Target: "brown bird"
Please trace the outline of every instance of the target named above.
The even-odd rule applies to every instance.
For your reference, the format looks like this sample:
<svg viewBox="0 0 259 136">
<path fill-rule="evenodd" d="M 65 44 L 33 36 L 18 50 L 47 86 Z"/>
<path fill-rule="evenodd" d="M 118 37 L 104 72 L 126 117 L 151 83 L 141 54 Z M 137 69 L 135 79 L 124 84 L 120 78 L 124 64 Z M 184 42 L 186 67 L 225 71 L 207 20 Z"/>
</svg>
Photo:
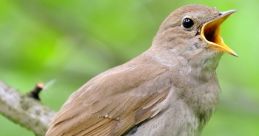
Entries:
<svg viewBox="0 0 259 136">
<path fill-rule="evenodd" d="M 220 35 L 220 26 L 223 21 L 231 15 L 235 11 L 220 12 L 216 9 L 200 5 L 188 5 L 177 9 L 169 15 L 161 25 L 149 49 L 140 55 L 126 63 L 111 69 L 93 78 L 84 85 L 70 97 L 57 114 L 47 131 L 46 136 L 142 136 L 198 136 L 206 123 L 209 119 L 218 101 L 218 96 L 220 88 L 217 79 L 216 72 L 216 68 L 221 57 L 224 51 L 235 56 L 237 54 L 226 45 Z"/>
</svg>

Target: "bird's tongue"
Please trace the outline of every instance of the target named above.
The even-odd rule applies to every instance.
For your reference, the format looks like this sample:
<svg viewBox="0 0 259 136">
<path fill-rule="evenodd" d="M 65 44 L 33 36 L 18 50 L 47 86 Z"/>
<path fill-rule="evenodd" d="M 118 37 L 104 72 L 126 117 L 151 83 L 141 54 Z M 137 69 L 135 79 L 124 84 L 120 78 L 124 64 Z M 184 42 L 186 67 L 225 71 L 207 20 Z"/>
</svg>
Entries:
<svg viewBox="0 0 259 136">
<path fill-rule="evenodd" d="M 201 35 L 206 42 L 210 44 L 209 45 L 210 47 L 219 51 L 227 52 L 228 53 L 234 56 L 237 56 L 237 54 L 230 48 L 225 44 L 221 36 L 220 35 L 220 26 L 231 14 L 235 12 L 236 11 L 230 10 L 232 11 L 222 12 L 222 14 L 220 16 L 208 22 L 203 25 L 201 31 Z"/>
</svg>

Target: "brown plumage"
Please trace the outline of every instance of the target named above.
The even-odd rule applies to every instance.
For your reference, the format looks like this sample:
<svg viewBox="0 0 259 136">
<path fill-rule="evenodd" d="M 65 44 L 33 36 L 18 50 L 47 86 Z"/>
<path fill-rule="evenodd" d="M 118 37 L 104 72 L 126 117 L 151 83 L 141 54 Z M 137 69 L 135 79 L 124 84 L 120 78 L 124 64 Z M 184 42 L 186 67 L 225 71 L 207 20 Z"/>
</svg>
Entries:
<svg viewBox="0 0 259 136">
<path fill-rule="evenodd" d="M 154 40 L 150 49 L 128 62 L 124 64 L 111 69 L 95 77 L 89 81 L 71 96 L 58 113 L 52 122 L 46 136 L 119 136 L 123 135 L 142 136 L 195 136 L 199 134 L 204 125 L 208 120 L 217 102 L 219 87 L 217 80 L 215 71 L 222 52 L 227 52 L 236 56 L 235 52 L 226 46 L 219 34 L 219 26 L 232 12 L 220 12 L 213 8 L 199 5 L 188 5 L 174 11 L 162 24 Z"/>
</svg>

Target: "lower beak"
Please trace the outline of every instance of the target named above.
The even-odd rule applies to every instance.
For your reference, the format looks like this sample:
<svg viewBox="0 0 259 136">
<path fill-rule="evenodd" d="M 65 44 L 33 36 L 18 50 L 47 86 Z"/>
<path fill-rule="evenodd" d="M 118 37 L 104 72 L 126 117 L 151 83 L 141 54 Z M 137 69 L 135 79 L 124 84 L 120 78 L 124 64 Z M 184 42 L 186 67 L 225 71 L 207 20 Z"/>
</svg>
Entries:
<svg viewBox="0 0 259 136">
<path fill-rule="evenodd" d="M 222 11 L 220 16 L 204 24 L 201 29 L 201 35 L 204 40 L 208 43 L 210 48 L 214 49 L 221 52 L 226 52 L 234 56 L 238 56 L 235 52 L 224 43 L 223 39 L 220 35 L 220 26 L 229 16 L 235 12 L 235 10 L 231 10 L 229 11 L 223 12 Z"/>
</svg>

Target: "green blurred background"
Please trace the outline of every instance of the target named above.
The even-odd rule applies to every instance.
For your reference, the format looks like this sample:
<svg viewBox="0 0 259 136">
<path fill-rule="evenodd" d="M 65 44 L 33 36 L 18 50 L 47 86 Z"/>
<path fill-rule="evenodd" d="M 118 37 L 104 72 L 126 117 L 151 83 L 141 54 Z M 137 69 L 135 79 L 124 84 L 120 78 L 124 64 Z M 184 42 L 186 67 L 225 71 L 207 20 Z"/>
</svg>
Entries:
<svg viewBox="0 0 259 136">
<path fill-rule="evenodd" d="M 258 26 L 259 20 L 259 0 L 245 0 L 241 1 L 233 0 L 219 0 L 215 1 L 209 0 L 192 0 L 188 1 L 180 0 L 1 0 L 0 5 L 0 79 L 24 93 L 32 89 L 37 82 L 50 82 L 54 83 L 41 93 L 42 103 L 57 111 L 69 95 L 92 77 L 99 73 L 119 64 L 123 63 L 147 49 L 161 22 L 171 11 L 180 6 L 191 3 L 199 3 L 215 7 L 221 10 L 237 9 L 239 11 L 228 19 L 222 27 L 222 34 L 227 44 L 239 54 L 238 58 L 225 54 L 218 68 L 218 76 L 222 88 L 221 97 L 221 101 L 214 115 L 204 130 L 203 136 L 259 136 L 259 41 L 259 30 Z M 0 114 L 0 136 L 33 136 L 33 133 L 9 121 Z"/>
</svg>

